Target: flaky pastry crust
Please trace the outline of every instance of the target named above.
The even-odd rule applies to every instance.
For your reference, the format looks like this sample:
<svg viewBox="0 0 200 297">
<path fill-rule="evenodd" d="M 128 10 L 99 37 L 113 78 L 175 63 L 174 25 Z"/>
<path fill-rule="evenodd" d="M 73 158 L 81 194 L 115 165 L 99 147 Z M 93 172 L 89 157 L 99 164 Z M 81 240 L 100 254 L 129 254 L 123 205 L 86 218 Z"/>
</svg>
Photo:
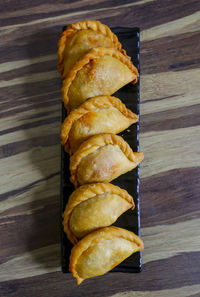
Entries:
<svg viewBox="0 0 200 297">
<path fill-rule="evenodd" d="M 70 261 L 69 269 L 72 273 L 72 275 L 76 278 L 77 282 L 77 284 L 80 284 L 84 279 L 80 277 L 77 270 L 76 269 L 76 265 L 80 256 L 89 248 L 101 242 L 112 239 L 116 237 L 124 238 L 125 239 L 129 241 L 133 242 L 138 245 L 137 251 L 142 251 L 144 249 L 144 245 L 142 240 L 135 234 L 134 233 L 124 229 L 118 227 L 112 226 L 109 227 L 101 228 L 91 233 L 78 242 L 71 250 Z"/>
<path fill-rule="evenodd" d="M 74 208 L 82 202 L 95 197 L 96 195 L 100 195 L 106 193 L 116 194 L 117 195 L 128 202 L 130 204 L 130 208 L 134 209 L 135 205 L 133 199 L 128 193 L 127 191 L 109 183 L 95 183 L 93 184 L 89 184 L 81 186 L 74 191 L 69 198 L 67 205 L 63 214 L 63 226 L 64 230 L 67 235 L 68 239 L 74 244 L 78 243 L 78 238 L 74 235 L 70 228 L 69 224 L 70 216 Z"/>
<path fill-rule="evenodd" d="M 124 141 L 124 139 L 120 136 L 112 134 L 100 134 L 91 137 L 87 140 L 81 144 L 77 151 L 71 156 L 70 161 L 71 182 L 77 187 L 79 186 L 79 183 L 77 179 L 77 169 L 82 159 L 87 156 L 87 155 L 92 153 L 101 147 L 111 144 L 111 145 L 115 145 L 119 146 L 120 150 L 124 153 L 129 160 L 138 164 L 142 161 L 144 157 L 143 153 L 139 152 L 133 152 L 128 143 Z"/>
<path fill-rule="evenodd" d="M 61 138 L 61 144 L 65 146 L 65 150 L 70 153 L 70 145 L 68 141 L 70 131 L 74 122 L 89 112 L 94 111 L 97 109 L 103 109 L 111 107 L 113 107 L 119 110 L 125 117 L 129 119 L 129 125 L 133 124 L 134 123 L 138 120 L 138 116 L 135 114 L 124 105 L 121 101 L 121 100 L 115 97 L 110 96 L 106 95 L 108 96 L 100 96 L 91 98 L 86 101 L 79 107 L 70 113 L 65 119 L 62 125 L 61 130 L 60 136 Z M 118 133 L 122 131 L 121 129 Z"/>
<path fill-rule="evenodd" d="M 68 92 L 72 82 L 75 78 L 78 72 L 86 65 L 92 60 L 96 60 L 101 57 L 107 55 L 107 56 L 111 56 L 117 59 L 118 59 L 130 69 L 133 74 L 133 81 L 131 82 L 135 83 L 137 82 L 138 72 L 137 68 L 136 68 L 130 60 L 130 59 L 125 56 L 119 51 L 112 48 L 108 48 L 98 47 L 99 48 L 94 48 L 90 50 L 87 54 L 82 57 L 69 72 L 67 76 L 63 81 L 62 94 L 62 99 L 66 108 L 67 108 L 68 112 L 70 111 L 69 101 Z"/>
<path fill-rule="evenodd" d="M 58 70 L 62 78 L 63 78 L 63 63 L 65 47 L 67 42 L 68 38 L 70 38 L 73 33 L 74 35 L 77 31 L 89 29 L 98 32 L 111 39 L 114 48 L 120 51 L 126 56 L 129 58 L 126 54 L 126 52 L 122 47 L 122 46 L 117 37 L 110 29 L 109 27 L 103 24 L 99 21 L 89 20 L 84 20 L 86 21 L 81 21 L 74 24 L 70 24 L 66 29 L 66 30 L 62 32 L 61 36 L 58 42 Z"/>
</svg>

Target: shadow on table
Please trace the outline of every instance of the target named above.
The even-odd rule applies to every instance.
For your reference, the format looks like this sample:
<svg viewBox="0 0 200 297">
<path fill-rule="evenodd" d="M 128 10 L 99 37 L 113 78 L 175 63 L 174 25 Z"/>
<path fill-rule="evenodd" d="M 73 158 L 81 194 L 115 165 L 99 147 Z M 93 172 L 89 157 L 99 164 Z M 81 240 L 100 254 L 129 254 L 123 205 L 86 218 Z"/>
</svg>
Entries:
<svg viewBox="0 0 200 297">
<path fill-rule="evenodd" d="M 30 235 L 27 240 L 27 250 L 31 255 L 34 266 L 36 270 L 46 270 L 47 272 L 60 270 L 60 235 L 59 214 L 60 152 L 60 142 L 59 140 L 61 100 L 60 91 L 61 82 L 57 72 L 57 43 L 58 33 L 46 30 L 37 32 L 30 36 L 27 45 L 27 54 L 30 61 L 30 66 L 28 67 L 27 80 L 24 85 L 24 96 L 29 98 L 29 107 L 31 111 L 29 116 L 23 118 L 25 125 L 24 132 L 29 143 L 30 160 L 32 169 L 32 175 L 34 180 L 31 186 L 33 188 L 30 206 L 31 216 L 32 221 L 30 225 Z"/>
</svg>

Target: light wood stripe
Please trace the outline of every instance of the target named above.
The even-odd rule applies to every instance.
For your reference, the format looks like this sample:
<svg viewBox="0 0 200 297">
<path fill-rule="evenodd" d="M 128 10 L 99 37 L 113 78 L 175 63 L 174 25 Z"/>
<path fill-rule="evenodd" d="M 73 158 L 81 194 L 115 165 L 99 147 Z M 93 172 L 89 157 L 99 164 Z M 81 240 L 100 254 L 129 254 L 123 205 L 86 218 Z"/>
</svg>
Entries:
<svg viewBox="0 0 200 297">
<path fill-rule="evenodd" d="M 2 137 L 1 144 L 2 146 L 8 144 L 13 143 L 14 140 L 21 141 L 22 141 L 28 138 L 29 139 L 31 139 L 37 137 L 38 135 L 38 127 L 34 127 L 26 130 L 28 131 L 20 130 L 10 133 L 6 134 Z M 39 134 L 42 138 L 43 135 L 59 134 L 60 128 L 60 123 L 58 120 L 58 122 L 50 124 L 44 125 L 40 125 L 40 134 Z M 11 122 L 10 125 L 12 124 Z"/>
<path fill-rule="evenodd" d="M 168 72 L 145 75 L 141 75 L 141 116 L 145 114 L 154 113 L 167 110 L 175 109 L 179 107 L 182 107 L 194 105 L 200 102 L 199 85 L 200 69 L 192 69 L 179 72 L 174 72 L 172 71 Z M 155 101 L 151 102 L 152 98 Z M 171 98 L 167 97 L 171 96 Z"/>
<path fill-rule="evenodd" d="M 39 82 L 47 80 L 50 80 L 55 78 L 59 78 L 58 72 L 55 70 L 56 71 L 51 71 L 38 73 L 34 74 L 28 74 L 25 76 L 16 78 L 9 80 L 2 80 L 0 83 L 0 88 L 7 87 L 9 87 L 21 84 L 27 84 L 32 83 Z"/>
<path fill-rule="evenodd" d="M 27 59 L 13 61 L 9 62 L 1 63 L 0 65 L 1 65 L 0 69 L 0 73 L 7 72 L 9 71 L 18 69 L 24 67 L 31 66 L 31 65 L 43 62 L 56 61 L 57 59 L 57 55 L 55 54 L 51 54 L 53 55 L 47 55 L 40 57 L 31 58 Z"/>
<path fill-rule="evenodd" d="M 49 18 L 44 18 L 37 20 L 25 23 L 15 24 L 3 27 L 2 30 L 13 30 L 16 28 L 22 28 L 22 27 L 34 25 L 44 23 L 51 21 L 51 23 L 55 23 L 57 21 L 61 22 L 64 18 L 64 20 L 68 17 L 72 18 L 75 17 L 80 16 L 84 14 L 87 15 L 87 19 L 90 17 L 88 16 L 94 13 L 98 13 L 109 12 L 109 15 L 113 15 L 112 12 L 119 14 L 120 14 L 120 9 L 123 8 L 127 8 L 145 4 L 146 3 L 153 2 L 156 0 L 140 0 L 142 1 L 128 3 L 126 4 L 110 7 L 100 8 L 92 10 L 87 10 L 72 12 L 66 14 L 53 17 Z M 1 32 L 0 30 L 0 34 L 1 36 Z"/>
<path fill-rule="evenodd" d="M 47 180 L 41 181 L 32 186 L 30 189 L 24 192 L 17 195 L 12 195 L 11 197 L 1 201 L 0 215 L 0 219 L 4 218 L 4 212 L 13 209 L 11 214 L 6 214 L 6 217 L 9 218 L 16 215 L 22 215 L 22 213 L 20 213 L 19 208 L 15 213 L 15 207 L 17 207 L 21 206 L 25 204 L 31 204 L 33 201 L 33 196 L 34 198 L 34 204 L 36 201 L 45 200 L 42 202 L 42 206 L 46 205 L 47 202 L 48 204 L 48 197 L 53 196 L 59 197 L 60 177 L 58 173 L 57 175 Z M 33 210 L 30 205 L 30 211 L 32 212 Z M 47 186 L 48 183 L 48 188 Z M 27 215 L 27 210 L 26 213 Z"/>
<path fill-rule="evenodd" d="M 52 4 L 53 3 L 44 4 L 40 4 L 40 5 L 29 8 L 24 8 L 23 10 L 19 9 L 20 10 L 16 9 L 16 11 L 7 12 L 5 17 L 2 13 L 1 19 L 2 18 L 3 20 L 4 18 L 21 16 L 30 15 L 38 13 L 46 13 L 47 9 L 49 14 L 51 12 L 61 11 L 61 12 L 65 9 L 72 9 L 79 8 L 83 5 L 87 5 L 90 4 L 90 0 L 82 0 L 80 1 L 75 1 L 77 2 L 72 1 L 71 3 L 56 3 L 56 5 Z M 105 1 L 103 0 L 98 0 L 98 4 L 99 4 Z"/>
<path fill-rule="evenodd" d="M 156 39 L 165 37 L 172 36 L 189 32 L 194 32 L 199 31 L 200 25 L 200 13 L 199 11 L 195 12 L 195 13 L 182 18 L 177 18 L 179 19 L 169 22 L 165 23 L 161 25 L 150 28 L 141 32 L 141 41 L 148 41 Z"/>
<path fill-rule="evenodd" d="M 24 103 L 25 104 L 20 105 L 20 109 L 22 107 L 29 106 L 29 109 L 28 109 L 23 112 L 19 112 L 14 115 L 11 113 L 9 117 L 9 112 L 12 111 L 18 110 L 18 108 L 11 108 L 7 110 L 8 114 L 6 117 L 0 118 L 0 132 L 6 130 L 19 126 L 23 124 L 32 123 L 39 120 L 41 118 L 43 119 L 48 118 L 54 116 L 60 116 L 61 104 L 61 100 L 56 95 L 55 99 L 57 97 L 57 101 L 54 105 L 50 106 L 49 107 L 48 102 L 45 107 L 35 108 L 34 104 L 33 106 Z M 47 115 L 43 115 L 46 111 Z M 60 124 L 55 125 L 58 127 L 59 125 Z M 40 114 L 42 114 L 42 115 L 41 117 Z M 18 141 L 18 138 L 14 138 L 17 139 Z M 7 135 L 8 136 L 9 132 Z"/>
<path fill-rule="evenodd" d="M 42 89 L 39 95 L 38 93 L 33 95 L 29 94 L 27 95 L 29 96 L 24 96 L 22 95 L 19 97 L 18 98 L 14 97 L 15 98 L 11 97 L 11 98 L 9 97 L 3 98 L 2 103 L 3 104 L 7 102 L 16 102 L 17 99 L 17 103 L 18 101 L 20 105 L 21 103 L 19 102 L 26 100 L 28 101 L 26 102 L 31 102 L 31 103 L 35 102 L 35 99 L 42 96 L 49 96 L 49 100 L 51 99 L 50 95 L 57 94 L 59 93 L 60 95 L 60 90 L 56 89 L 57 90 L 46 92 L 48 91 L 44 92 L 43 91 Z"/>
<path fill-rule="evenodd" d="M 169 225 L 162 225 L 151 227 L 142 228 L 141 235 L 144 241 L 145 249 L 143 253 L 143 264 L 153 261 L 169 258 L 184 252 L 195 252 L 200 251 L 200 244 L 199 246 L 200 238 L 200 231 L 199 229 L 200 219 L 195 219 L 187 221 Z"/>
<path fill-rule="evenodd" d="M 144 152 L 145 156 L 144 160 L 141 167 L 141 178 L 152 176 L 156 174 L 178 168 L 182 168 L 195 167 L 200 166 L 200 160 L 199 155 L 200 151 L 199 140 L 197 135 L 200 135 L 200 126 L 196 126 L 192 127 L 170 130 L 142 133 L 140 137 L 140 150 Z"/>
<path fill-rule="evenodd" d="M 14 224 L 15 222 L 15 220 L 8 220 L 10 221 L 2 222 L 1 221 L 0 226 L 10 224 Z"/>
<path fill-rule="evenodd" d="M 194 294 L 200 294 L 200 285 L 193 285 L 189 286 L 184 286 L 180 288 L 158 290 L 152 291 L 145 290 L 144 292 L 140 291 L 130 291 L 118 293 L 111 296 L 109 297 L 167 297 L 171 296 L 182 297 L 191 297 L 191 293 Z"/>
<path fill-rule="evenodd" d="M 54 244 L 29 252 L 25 253 L 25 254 L 14 257 L 10 260 L 0 265 L 0 282 L 15 279 L 19 279 L 27 277 L 35 276 L 36 275 L 41 275 L 50 272 L 60 271 L 60 244 Z M 45 263 L 48 263 L 48 267 L 49 268 L 45 267 Z M 44 262 L 44 267 L 39 259 Z"/>
<path fill-rule="evenodd" d="M 57 172 L 60 170 L 60 145 L 55 145 L 50 147 L 42 147 L 38 149 L 36 148 L 28 152 L 22 153 L 18 155 L 7 158 L 2 159 L 1 162 L 0 174 L 1 176 L 1 186 L 0 193 L 5 193 L 9 188 L 11 191 L 10 185 L 12 185 L 12 189 L 18 189 L 25 186 L 31 182 L 34 182 Z M 13 169 L 13 164 L 18 164 L 17 173 Z M 5 167 L 7 174 L 5 176 Z"/>
</svg>

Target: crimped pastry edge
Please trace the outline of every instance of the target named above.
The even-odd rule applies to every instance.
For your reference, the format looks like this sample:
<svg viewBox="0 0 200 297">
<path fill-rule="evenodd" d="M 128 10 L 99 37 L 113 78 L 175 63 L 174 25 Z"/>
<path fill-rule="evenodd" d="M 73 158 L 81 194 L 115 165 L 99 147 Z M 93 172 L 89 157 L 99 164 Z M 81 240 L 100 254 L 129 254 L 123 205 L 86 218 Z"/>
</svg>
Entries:
<svg viewBox="0 0 200 297">
<path fill-rule="evenodd" d="M 122 46 L 117 37 L 110 29 L 109 27 L 103 24 L 99 21 L 91 20 L 84 20 L 86 21 L 82 21 L 72 24 L 70 24 L 62 33 L 58 43 L 58 71 L 63 79 L 63 65 L 65 46 L 68 38 L 73 34 L 78 31 L 86 29 L 90 29 L 92 30 L 100 33 L 107 37 L 109 37 L 113 43 L 114 48 L 115 48 L 120 51 L 126 56 L 129 58 L 126 53 L 126 52 L 122 47 Z"/>
<path fill-rule="evenodd" d="M 104 193 L 108 193 L 115 194 L 126 200 L 131 206 L 129 207 L 133 210 L 135 206 L 132 196 L 128 194 L 127 190 L 121 189 L 121 188 L 110 183 L 92 183 L 94 184 L 89 184 L 81 186 L 74 191 L 69 198 L 69 199 L 62 217 L 63 217 L 63 225 L 64 231 L 67 235 L 68 239 L 74 244 L 78 243 L 78 238 L 74 235 L 70 228 L 69 223 L 70 217 L 72 212 L 75 207 L 84 201 L 93 198 L 97 195 L 100 195 Z"/>
<path fill-rule="evenodd" d="M 79 185 L 76 175 L 78 166 L 83 158 L 87 155 L 92 153 L 97 149 L 106 145 L 110 144 L 119 146 L 121 150 L 131 162 L 137 162 L 139 158 L 139 162 L 141 162 L 142 161 L 144 157 L 143 153 L 139 152 L 133 152 L 131 148 L 127 142 L 120 136 L 114 134 L 108 133 L 103 133 L 105 134 L 100 134 L 92 136 L 87 140 L 83 142 L 77 150 L 70 158 L 70 170 L 71 176 L 70 180 L 74 185 L 76 189 Z"/>
<path fill-rule="evenodd" d="M 112 238 L 116 237 L 120 237 L 133 242 L 137 244 L 138 246 L 138 250 L 136 251 L 141 251 L 145 248 L 143 242 L 137 235 L 130 231 L 118 227 L 112 226 L 108 227 L 101 228 L 89 234 L 82 239 L 73 247 L 71 251 L 69 269 L 72 274 L 76 279 L 77 280 L 77 284 L 80 284 L 84 279 L 79 276 L 77 271 L 76 270 L 76 265 L 79 258 L 85 250 L 103 241 L 112 239 Z"/>
<path fill-rule="evenodd" d="M 93 97 L 84 102 L 81 106 L 74 110 L 70 112 L 70 113 L 65 119 L 63 123 L 62 123 L 60 136 L 61 138 L 61 145 L 65 145 L 65 150 L 70 153 L 70 150 L 68 142 L 69 133 L 74 122 L 80 118 L 85 114 L 96 109 L 97 108 L 108 108 L 112 106 L 116 108 L 126 117 L 130 119 L 131 124 L 137 122 L 138 118 L 139 117 L 124 105 L 119 98 L 112 96 L 106 95 L 102 95 L 104 96 L 99 96 Z"/>
<path fill-rule="evenodd" d="M 89 60 L 97 59 L 105 55 L 111 56 L 117 59 L 118 59 L 129 68 L 132 72 L 134 76 L 133 81 L 131 82 L 135 83 L 137 82 L 138 72 L 137 68 L 134 66 L 130 59 L 125 56 L 119 51 L 115 49 L 111 48 L 107 48 L 99 47 L 98 48 L 94 48 L 92 49 L 79 60 L 69 72 L 67 76 L 63 81 L 63 86 L 61 90 L 62 94 L 62 99 L 67 110 L 70 112 L 69 100 L 68 96 L 68 92 L 72 82 L 75 78 L 77 73 L 87 64 L 91 61 Z"/>
</svg>

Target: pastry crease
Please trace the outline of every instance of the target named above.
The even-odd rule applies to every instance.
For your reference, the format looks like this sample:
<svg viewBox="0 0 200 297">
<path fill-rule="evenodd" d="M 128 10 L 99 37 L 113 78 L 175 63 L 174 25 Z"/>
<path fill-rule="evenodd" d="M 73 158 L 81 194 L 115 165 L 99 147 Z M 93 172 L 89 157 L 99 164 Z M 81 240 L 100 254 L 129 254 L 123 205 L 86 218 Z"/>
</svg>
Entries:
<svg viewBox="0 0 200 297">
<path fill-rule="evenodd" d="M 79 149 L 71 156 L 70 161 L 70 167 L 71 177 L 70 179 L 76 188 L 80 185 L 77 179 L 77 170 L 80 163 L 83 158 L 97 150 L 101 147 L 111 144 L 112 145 L 117 145 L 129 160 L 138 164 L 142 161 L 144 157 L 143 153 L 139 152 L 133 152 L 128 143 L 124 141 L 125 140 L 121 137 L 117 135 L 111 134 L 100 134 L 91 137 L 80 145 Z"/>
<path fill-rule="evenodd" d="M 69 224 L 70 216 L 75 207 L 81 203 L 82 202 L 95 197 L 97 195 L 99 195 L 107 193 L 115 194 L 125 200 L 130 204 L 130 208 L 134 209 L 135 205 L 133 199 L 128 193 L 127 191 L 109 183 L 93 183 L 95 184 L 90 184 L 84 185 L 75 190 L 70 196 L 64 212 L 63 215 L 63 226 L 64 230 L 67 235 L 68 239 L 75 245 L 78 241 L 77 237 L 74 235 L 70 228 Z"/>
<path fill-rule="evenodd" d="M 133 124 L 134 123 L 138 120 L 138 116 L 128 109 L 126 107 L 118 98 L 110 96 L 106 95 L 108 96 L 100 96 L 89 99 L 82 104 L 82 105 L 70 113 L 65 119 L 62 125 L 61 130 L 60 136 L 61 138 L 61 143 L 64 147 L 65 145 L 65 150 L 70 153 L 70 145 L 68 141 L 69 139 L 69 134 L 74 122 L 80 118 L 87 113 L 93 111 L 95 111 L 95 109 L 101 109 L 106 108 L 113 107 L 119 110 L 125 117 L 129 119 L 130 123 L 129 125 Z M 122 131 L 121 129 L 118 133 Z"/>
<path fill-rule="evenodd" d="M 63 78 L 63 64 L 65 47 L 68 39 L 71 35 L 76 33 L 77 31 L 89 29 L 98 32 L 111 39 L 114 48 L 122 52 L 122 54 L 123 54 L 129 58 L 126 54 L 126 52 L 122 47 L 122 46 L 117 37 L 110 29 L 109 27 L 105 25 L 98 21 L 86 20 L 84 21 L 78 22 L 74 24 L 69 25 L 66 30 L 62 32 L 61 36 L 58 42 L 58 70 L 62 78 Z"/>
<path fill-rule="evenodd" d="M 68 92 L 72 82 L 75 78 L 78 72 L 86 65 L 91 61 L 99 58 L 106 55 L 109 56 L 113 57 L 120 60 L 120 61 L 130 69 L 133 75 L 133 79 L 132 82 L 135 83 L 137 82 L 138 72 L 137 68 L 136 68 L 130 60 L 119 51 L 116 50 L 112 48 L 108 48 L 98 47 L 99 48 L 94 48 L 90 50 L 87 54 L 82 57 L 69 72 L 67 76 L 63 81 L 62 94 L 62 99 L 67 110 L 70 112 L 70 110 Z"/>
<path fill-rule="evenodd" d="M 107 240 L 110 240 L 116 237 L 122 238 L 134 243 L 137 245 L 137 250 L 132 251 L 134 252 L 141 251 L 144 249 L 144 245 L 141 239 L 136 235 L 134 233 L 124 229 L 113 226 L 102 228 L 101 228 L 91 233 L 78 242 L 71 250 L 70 261 L 69 269 L 72 273 L 72 275 L 76 278 L 77 282 L 77 284 L 79 284 L 84 280 L 81 276 L 80 278 L 78 271 L 76 270 L 76 266 L 78 261 L 80 257 L 85 251 L 93 246 L 97 245 L 98 243 L 102 243 Z"/>
</svg>

